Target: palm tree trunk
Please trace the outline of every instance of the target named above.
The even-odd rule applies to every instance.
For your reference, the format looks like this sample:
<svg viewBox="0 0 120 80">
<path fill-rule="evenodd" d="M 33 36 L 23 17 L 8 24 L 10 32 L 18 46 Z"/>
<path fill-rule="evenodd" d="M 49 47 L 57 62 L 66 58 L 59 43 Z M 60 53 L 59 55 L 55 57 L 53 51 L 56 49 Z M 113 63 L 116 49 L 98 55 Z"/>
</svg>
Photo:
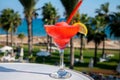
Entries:
<svg viewBox="0 0 120 80">
<path fill-rule="evenodd" d="M 49 51 L 51 54 L 52 50 L 51 48 L 52 46 L 52 37 L 49 36 L 49 47 L 50 47 Z M 54 21 L 53 18 L 50 22 L 50 25 L 54 24 L 53 21 Z"/>
<path fill-rule="evenodd" d="M 80 51 L 80 62 L 83 62 L 83 36 L 82 34 L 80 38 L 81 41 L 80 46 L 81 44 Z"/>
<path fill-rule="evenodd" d="M 51 48 L 52 46 L 52 37 L 48 37 L 50 38 L 50 46 L 49 44 L 50 48 L 49 51 L 51 54 L 52 50 Z"/>
<path fill-rule="evenodd" d="M 98 46 L 96 42 L 95 44 L 95 48 L 94 59 L 94 65 L 93 63 L 94 67 L 97 63 L 97 48 Z"/>
<path fill-rule="evenodd" d="M 102 58 L 105 53 L 105 40 L 104 38 L 103 43 L 102 54 Z"/>
<path fill-rule="evenodd" d="M 11 46 L 13 46 L 13 32 L 11 30 Z"/>
<path fill-rule="evenodd" d="M 8 46 L 9 45 L 8 42 L 8 32 L 7 30 L 6 39 L 6 45 Z"/>
<path fill-rule="evenodd" d="M 23 47 L 23 39 L 21 39 L 21 44 Z"/>
<path fill-rule="evenodd" d="M 49 51 L 49 43 L 50 43 L 49 39 L 49 35 L 47 35 L 47 51 Z"/>
<path fill-rule="evenodd" d="M 73 42 L 73 38 L 71 38 L 70 43 L 70 69 L 73 69 L 74 67 L 74 51 Z"/>
<path fill-rule="evenodd" d="M 30 57 L 32 54 L 32 35 L 31 31 L 32 25 L 32 18 L 31 17 L 27 17 L 28 30 L 28 53 Z"/>
<path fill-rule="evenodd" d="M 120 40 L 119 43 L 119 61 L 118 61 L 120 64 Z"/>
<path fill-rule="evenodd" d="M 32 42 L 31 40 L 32 44 L 33 45 L 33 20 L 32 18 L 31 28 L 31 32 Z M 34 47 L 32 45 L 33 49 Z"/>
</svg>

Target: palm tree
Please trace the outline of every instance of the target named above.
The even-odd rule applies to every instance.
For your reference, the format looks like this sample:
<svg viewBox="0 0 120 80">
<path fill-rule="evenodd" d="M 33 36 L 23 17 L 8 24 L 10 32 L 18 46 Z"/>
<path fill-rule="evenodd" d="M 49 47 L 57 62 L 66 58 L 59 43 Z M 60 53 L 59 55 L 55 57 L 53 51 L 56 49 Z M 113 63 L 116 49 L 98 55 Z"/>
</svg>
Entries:
<svg viewBox="0 0 120 80">
<path fill-rule="evenodd" d="M 0 20 L 0 28 L 2 24 L 1 23 L 1 17 Z"/>
<path fill-rule="evenodd" d="M 103 21 L 101 22 L 103 29 L 104 36 L 103 43 L 102 56 L 104 55 L 105 51 L 105 38 L 107 37 L 105 33 L 105 28 L 107 27 L 109 20 L 109 3 L 108 2 L 104 4 L 101 4 L 100 9 L 96 9 L 96 14 L 97 12 L 99 16 L 103 17 Z"/>
<path fill-rule="evenodd" d="M 81 14 L 77 13 L 73 19 L 77 22 L 81 22 L 85 24 L 86 25 L 89 21 L 89 16 L 88 18 L 87 14 Z M 81 46 L 80 49 L 80 59 L 79 57 L 80 61 L 80 62 L 84 62 L 83 59 L 83 49 L 85 42 L 84 40 L 83 42 L 84 36 L 84 35 L 80 33 L 77 33 L 78 36 L 80 36 L 80 43 L 81 41 L 80 46 Z"/>
<path fill-rule="evenodd" d="M 115 12 L 110 15 L 111 19 L 110 26 L 109 24 L 110 32 L 110 36 L 113 36 L 119 39 L 118 40 L 120 40 L 120 33 L 119 35 L 120 29 L 120 11 L 119 12 Z M 120 48 L 119 50 L 119 62 L 120 60 Z M 120 6 L 117 6 L 118 10 L 120 10 L 120 7 Z M 119 41 L 119 42 L 120 42 L 120 41 Z"/>
<path fill-rule="evenodd" d="M 11 46 L 13 46 L 14 40 L 13 41 L 13 36 L 16 31 L 17 27 L 21 24 L 20 14 L 19 16 L 18 12 L 14 13 L 12 16 L 14 17 L 10 20 L 13 21 L 11 23 L 11 27 L 13 28 L 10 28 L 11 36 Z"/>
<path fill-rule="evenodd" d="M 30 56 L 32 53 L 32 30 L 31 32 L 32 24 L 32 20 L 34 15 L 33 15 L 35 8 L 34 10 L 36 3 L 39 1 L 37 0 L 19 0 L 22 5 L 24 8 L 24 12 L 27 24 L 28 28 L 28 52 Z"/>
<path fill-rule="evenodd" d="M 66 18 L 68 18 L 70 15 L 72 11 L 78 2 L 80 0 L 60 0 L 63 5 L 65 9 L 66 14 Z M 70 68 L 73 69 L 74 65 L 74 51 L 73 44 L 73 40 L 71 38 L 70 43 Z"/>
<path fill-rule="evenodd" d="M 83 46 L 84 43 L 85 45 L 84 36 L 83 34 L 80 34 L 81 43 L 80 54 L 80 62 L 83 62 L 83 48 L 84 44 Z M 81 14 L 80 19 L 80 21 L 86 25 L 87 25 L 90 19 L 87 15 L 88 14 Z"/>
<path fill-rule="evenodd" d="M 101 26 L 100 28 L 101 22 L 100 24 L 101 17 L 100 16 L 96 16 L 96 17 L 91 19 L 91 23 L 88 25 L 86 26 L 89 26 L 88 29 L 87 42 L 93 41 L 95 43 L 95 47 L 94 58 L 94 65 L 98 64 L 97 63 L 97 52 L 98 46 L 101 42 L 101 40 L 102 42 L 104 38 L 103 34 L 104 35 L 102 31 L 101 30 Z"/>
<path fill-rule="evenodd" d="M 7 39 L 6 37 L 7 41 L 6 39 L 7 43 L 8 46 L 8 34 L 10 31 L 11 35 L 11 47 L 13 43 L 13 32 L 15 32 L 17 27 L 18 27 L 18 24 L 19 26 L 21 22 L 20 15 L 19 16 L 18 12 L 13 12 L 15 11 L 9 8 L 8 9 L 4 9 L 2 12 L 1 17 L 0 15 L 1 21 L 1 25 L 3 29 L 7 32 Z"/>
<path fill-rule="evenodd" d="M 49 3 L 51 2 L 47 3 L 42 7 L 43 11 L 42 13 L 43 17 L 43 19 L 42 19 L 44 22 L 44 24 L 48 24 L 51 25 L 56 23 L 56 18 L 58 17 L 57 14 L 57 10 L 53 7 L 51 3 Z M 51 49 L 52 39 L 48 34 L 47 36 L 47 49 L 51 54 Z M 49 48 L 50 45 L 50 50 Z"/>
<path fill-rule="evenodd" d="M 7 19 L 11 12 L 11 10 L 9 9 L 4 9 L 1 14 L 0 17 L 1 22 L 1 26 L 6 32 L 7 33 L 6 38 L 6 45 L 8 45 L 8 34 L 10 26 L 8 25 L 7 20 L 9 19 Z"/>
<path fill-rule="evenodd" d="M 21 41 L 21 45 L 23 45 L 23 40 L 25 37 L 26 36 L 22 33 L 18 34 L 18 37 Z"/>
</svg>

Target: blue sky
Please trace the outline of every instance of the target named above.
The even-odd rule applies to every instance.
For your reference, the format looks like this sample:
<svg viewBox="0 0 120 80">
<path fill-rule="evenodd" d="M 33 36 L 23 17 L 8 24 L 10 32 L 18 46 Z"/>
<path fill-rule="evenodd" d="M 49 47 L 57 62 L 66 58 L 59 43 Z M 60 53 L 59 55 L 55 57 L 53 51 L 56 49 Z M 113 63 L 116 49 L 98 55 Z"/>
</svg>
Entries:
<svg viewBox="0 0 120 80">
<path fill-rule="evenodd" d="M 110 3 L 110 8 L 109 6 L 110 12 L 117 11 L 116 8 L 117 5 L 120 5 L 120 4 L 119 0 L 83 0 L 83 2 L 80 8 L 79 9 L 80 13 L 84 13 L 89 15 L 87 16 L 94 16 L 95 14 L 95 10 L 100 7 L 100 5 L 105 3 L 108 2 Z M 15 10 L 16 11 L 18 11 L 22 18 L 24 17 L 23 12 L 23 8 L 21 4 L 20 5 L 19 0 L 0 0 L 0 11 L 1 11 L 6 8 L 11 8 Z M 60 0 L 39 0 L 39 1 L 35 7 L 36 8 L 41 8 L 45 3 L 50 2 L 52 3 L 54 7 L 58 10 L 58 14 L 62 17 L 65 17 L 63 16 L 64 10 L 64 8 L 60 2 Z M 41 12 L 42 11 L 37 12 L 39 13 L 39 17 L 41 18 L 42 17 Z"/>
</svg>

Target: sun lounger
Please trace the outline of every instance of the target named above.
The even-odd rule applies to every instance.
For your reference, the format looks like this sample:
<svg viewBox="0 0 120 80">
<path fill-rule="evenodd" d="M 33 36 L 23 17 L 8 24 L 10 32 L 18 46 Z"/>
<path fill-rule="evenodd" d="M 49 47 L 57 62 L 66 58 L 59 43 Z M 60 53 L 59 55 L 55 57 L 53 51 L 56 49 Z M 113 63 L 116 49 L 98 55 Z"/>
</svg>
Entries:
<svg viewBox="0 0 120 80">
<path fill-rule="evenodd" d="M 99 61 L 100 62 L 108 61 L 108 59 L 104 58 L 100 58 Z"/>
<path fill-rule="evenodd" d="M 15 61 L 15 56 L 8 55 L 6 56 L 1 57 L 0 61 L 1 60 L 3 62 L 8 62 Z"/>
</svg>

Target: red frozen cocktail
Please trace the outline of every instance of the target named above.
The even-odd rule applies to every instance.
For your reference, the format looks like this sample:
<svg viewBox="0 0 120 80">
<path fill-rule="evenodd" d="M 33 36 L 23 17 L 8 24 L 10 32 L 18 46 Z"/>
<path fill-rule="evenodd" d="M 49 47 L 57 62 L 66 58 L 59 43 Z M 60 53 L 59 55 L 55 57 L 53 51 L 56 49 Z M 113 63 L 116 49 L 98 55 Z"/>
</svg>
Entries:
<svg viewBox="0 0 120 80">
<path fill-rule="evenodd" d="M 79 31 L 79 27 L 77 26 L 73 26 L 69 25 L 65 22 L 60 22 L 58 23 L 54 24 L 56 25 L 45 25 L 45 29 L 48 35 L 52 37 L 54 41 L 60 49 L 64 49 L 66 45 L 75 34 Z"/>
</svg>

